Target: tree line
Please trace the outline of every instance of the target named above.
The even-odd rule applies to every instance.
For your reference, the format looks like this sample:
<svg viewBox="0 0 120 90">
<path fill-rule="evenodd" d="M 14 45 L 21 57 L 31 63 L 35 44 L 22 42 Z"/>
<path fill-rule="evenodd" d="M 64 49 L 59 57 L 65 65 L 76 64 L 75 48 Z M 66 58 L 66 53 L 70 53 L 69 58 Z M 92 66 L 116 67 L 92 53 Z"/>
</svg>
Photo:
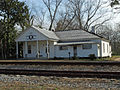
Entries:
<svg viewBox="0 0 120 90">
<path fill-rule="evenodd" d="M 34 25 L 40 28 L 46 28 L 50 30 L 55 29 L 56 31 L 59 30 L 79 29 L 83 29 L 89 31 L 90 31 L 91 26 L 94 26 L 96 29 L 98 34 L 103 36 L 110 40 L 110 42 L 113 48 L 112 48 L 114 53 L 117 54 L 119 54 L 120 53 L 119 46 L 119 28 L 118 30 L 119 25 L 115 28 L 114 28 L 109 25 L 107 25 L 112 18 L 112 17 L 110 14 L 109 16 L 105 13 L 109 13 L 110 11 L 107 7 L 111 6 L 110 7 L 112 8 L 115 5 L 119 4 L 118 0 L 113 0 L 110 2 L 105 2 L 101 0 L 39 0 L 40 4 L 42 2 L 39 7 L 34 4 L 34 3 L 27 0 L 26 1 L 12 0 L 0 0 L 0 58 L 4 59 L 15 58 L 16 48 L 15 39 L 18 34 L 20 34 L 19 30 L 15 27 L 20 27 L 22 31 L 26 28 L 30 26 Z M 31 3 L 31 7 L 27 7 L 30 5 Z M 44 8 L 43 6 L 44 4 Z"/>
</svg>

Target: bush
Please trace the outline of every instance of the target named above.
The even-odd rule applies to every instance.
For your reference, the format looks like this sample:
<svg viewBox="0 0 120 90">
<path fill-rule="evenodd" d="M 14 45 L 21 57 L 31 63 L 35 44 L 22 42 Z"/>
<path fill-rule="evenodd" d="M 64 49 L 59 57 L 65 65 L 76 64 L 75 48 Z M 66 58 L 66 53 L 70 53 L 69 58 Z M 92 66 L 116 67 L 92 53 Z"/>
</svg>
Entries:
<svg viewBox="0 0 120 90">
<path fill-rule="evenodd" d="M 92 60 L 96 59 L 96 58 L 95 54 L 89 54 L 89 58 Z"/>
</svg>

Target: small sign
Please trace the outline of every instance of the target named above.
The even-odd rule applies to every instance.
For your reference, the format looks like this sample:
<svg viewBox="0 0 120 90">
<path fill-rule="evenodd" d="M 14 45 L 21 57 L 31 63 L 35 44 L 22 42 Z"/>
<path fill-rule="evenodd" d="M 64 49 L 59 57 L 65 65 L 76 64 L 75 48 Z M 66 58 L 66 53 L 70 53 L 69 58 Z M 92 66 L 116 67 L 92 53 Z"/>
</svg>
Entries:
<svg viewBox="0 0 120 90">
<path fill-rule="evenodd" d="M 36 39 L 36 35 L 30 35 L 26 37 L 28 40 Z"/>
<path fill-rule="evenodd" d="M 29 38 L 30 40 L 33 39 L 33 35 L 30 35 Z"/>
</svg>

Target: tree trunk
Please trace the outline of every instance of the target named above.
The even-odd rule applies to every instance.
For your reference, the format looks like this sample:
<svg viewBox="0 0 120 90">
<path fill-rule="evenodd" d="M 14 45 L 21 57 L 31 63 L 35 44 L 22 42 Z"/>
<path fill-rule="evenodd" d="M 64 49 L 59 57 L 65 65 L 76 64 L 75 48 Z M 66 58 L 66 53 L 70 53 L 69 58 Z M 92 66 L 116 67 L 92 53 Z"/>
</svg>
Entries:
<svg viewBox="0 0 120 90">
<path fill-rule="evenodd" d="M 52 28 L 52 24 L 51 22 L 49 29 L 50 31 Z"/>
<path fill-rule="evenodd" d="M 1 55 L 2 53 L 1 58 L 4 59 L 3 48 L 3 44 L 1 39 Z"/>
</svg>

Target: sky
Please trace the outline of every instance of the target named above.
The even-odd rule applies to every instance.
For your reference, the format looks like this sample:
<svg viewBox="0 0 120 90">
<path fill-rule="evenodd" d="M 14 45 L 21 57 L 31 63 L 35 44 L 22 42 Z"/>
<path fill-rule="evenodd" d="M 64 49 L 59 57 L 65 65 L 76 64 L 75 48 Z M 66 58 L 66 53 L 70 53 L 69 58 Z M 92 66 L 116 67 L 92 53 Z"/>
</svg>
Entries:
<svg viewBox="0 0 120 90">
<path fill-rule="evenodd" d="M 39 11 L 39 9 L 41 9 L 42 7 L 43 11 L 45 11 L 43 10 L 47 11 L 47 9 L 42 0 L 18 0 L 21 1 L 25 1 L 27 5 L 28 5 L 30 9 L 34 9 L 34 8 Z M 50 21 L 49 17 L 49 13 L 47 12 L 46 11 L 45 21 L 44 19 L 45 25 L 44 23 L 44 28 L 48 29 Z M 35 14 L 37 13 L 32 12 Z M 36 20 L 35 23 L 37 23 Z M 62 0 L 65 1 L 67 0 Z M 63 1 L 63 3 L 64 3 L 64 2 Z M 39 12 L 38 11 L 38 13 L 39 13 Z M 39 16 L 40 16 L 40 15 L 39 14 Z M 57 16 L 57 15 L 56 14 L 56 16 Z M 53 26 L 54 26 L 54 25 L 53 24 Z"/>
<path fill-rule="evenodd" d="M 106 8 L 112 11 L 106 14 L 111 15 L 112 15 L 113 19 L 110 21 L 108 22 L 111 24 L 114 26 L 115 26 L 115 24 L 120 22 L 120 14 L 118 14 L 118 11 L 120 11 L 120 9 L 118 10 L 117 8 L 117 10 L 113 8 L 111 8 L 110 6 Z M 21 1 L 26 1 L 26 3 L 29 7 L 30 8 L 32 9 L 34 6 L 39 12 L 39 8 L 43 8 L 44 10 L 45 6 L 42 1 L 43 0 L 18 0 Z M 47 15 L 45 19 L 46 23 L 46 26 L 45 27 L 49 25 L 49 22 L 48 17 Z M 102 0 L 106 2 L 107 1 L 109 0 Z M 119 7 L 119 6 L 118 5 L 118 7 Z M 116 15 L 116 13 L 117 13 L 117 14 Z"/>
</svg>

